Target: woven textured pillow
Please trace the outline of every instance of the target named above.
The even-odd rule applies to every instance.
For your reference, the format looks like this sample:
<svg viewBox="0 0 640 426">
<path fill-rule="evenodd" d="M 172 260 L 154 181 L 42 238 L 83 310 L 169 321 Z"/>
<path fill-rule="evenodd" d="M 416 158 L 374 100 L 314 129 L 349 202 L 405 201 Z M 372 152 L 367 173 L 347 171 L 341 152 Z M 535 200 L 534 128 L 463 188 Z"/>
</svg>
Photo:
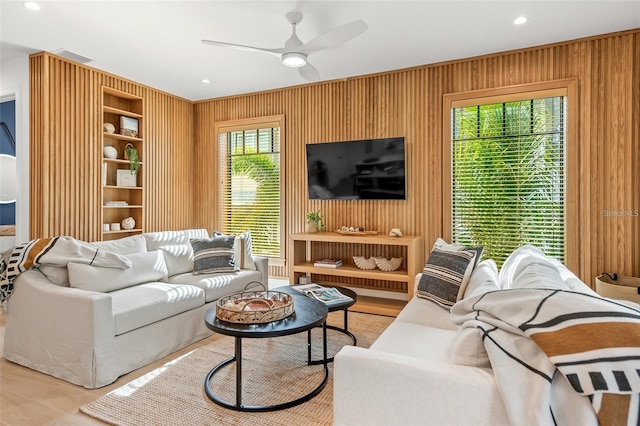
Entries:
<svg viewBox="0 0 640 426">
<path fill-rule="evenodd" d="M 216 273 L 226 273 L 240 271 L 235 262 L 234 247 L 235 235 L 220 235 L 209 238 L 192 238 L 190 241 L 194 254 L 194 262 L 193 275 Z"/>
<path fill-rule="evenodd" d="M 444 240 L 442 238 L 438 238 L 434 244 L 432 248 L 433 249 L 437 248 L 444 251 L 453 251 L 468 250 L 472 250 L 476 251 L 476 255 L 475 260 L 474 267 L 478 265 L 481 259 L 482 255 L 484 251 L 484 246 L 468 247 L 461 244 L 453 243 L 448 243 Z"/>
<path fill-rule="evenodd" d="M 425 266 L 419 282 L 417 296 L 433 300 L 440 305 L 446 308 L 453 306 L 457 301 L 462 299 L 467 284 L 475 263 L 476 251 L 472 250 L 447 251 L 436 248 L 431 253 Z"/>
</svg>

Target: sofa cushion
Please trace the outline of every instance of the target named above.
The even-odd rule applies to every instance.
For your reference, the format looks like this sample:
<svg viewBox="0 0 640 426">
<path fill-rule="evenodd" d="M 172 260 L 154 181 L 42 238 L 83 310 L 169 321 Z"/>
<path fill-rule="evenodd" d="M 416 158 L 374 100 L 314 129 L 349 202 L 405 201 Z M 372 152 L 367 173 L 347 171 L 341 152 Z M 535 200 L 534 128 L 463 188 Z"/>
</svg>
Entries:
<svg viewBox="0 0 640 426">
<path fill-rule="evenodd" d="M 125 269 L 106 268 L 76 263 L 68 263 L 70 287 L 96 292 L 109 292 L 132 286 L 137 284 L 167 279 L 167 268 L 162 254 L 158 251 L 152 251 L 127 255 L 126 256 L 132 263 L 131 268 Z"/>
<path fill-rule="evenodd" d="M 437 328 L 411 323 L 399 321 L 395 321 L 387 327 L 387 328 L 371 346 L 371 350 L 397 354 L 409 357 L 444 363 L 450 363 L 450 349 L 457 335 L 457 331 Z"/>
<path fill-rule="evenodd" d="M 163 253 L 166 264 L 167 264 L 168 274 L 170 276 L 193 271 L 194 265 L 194 254 L 191 244 L 187 243 L 188 244 L 180 244 L 164 246 L 159 247 L 159 251 Z"/>
<path fill-rule="evenodd" d="M 151 282 L 115 291 L 110 293 L 112 300 L 112 308 L 115 324 L 115 334 L 119 335 L 127 332 L 198 307 L 204 305 L 204 291 L 198 287 L 158 282 Z"/>
<path fill-rule="evenodd" d="M 476 250 L 445 251 L 437 248 L 432 251 L 426 264 L 419 282 L 417 295 L 420 297 L 428 298 L 443 306 L 450 307 L 458 301 L 462 299 L 465 289 L 474 266 Z"/>
<path fill-rule="evenodd" d="M 188 230 L 166 231 L 146 233 L 142 234 L 145 239 L 148 251 L 152 251 L 164 246 L 180 244 L 188 244 L 191 238 L 208 238 L 208 231 L 205 229 L 186 229 Z"/>
<path fill-rule="evenodd" d="M 458 327 L 450 321 L 450 313 L 448 309 L 444 308 L 433 301 L 425 298 L 413 297 L 396 317 L 396 321 L 413 323 L 438 328 L 452 330 L 458 330 Z"/>
<path fill-rule="evenodd" d="M 468 247 L 461 244 L 455 243 L 448 243 L 444 240 L 442 238 L 438 238 L 434 244 L 432 248 L 433 249 L 437 248 L 441 250 L 448 251 L 473 250 L 476 252 L 475 262 L 474 267 L 477 266 L 481 259 L 482 255 L 484 251 L 484 246 Z"/>
<path fill-rule="evenodd" d="M 239 270 L 235 263 L 234 245 L 235 235 L 218 235 L 210 238 L 194 238 L 190 240 L 194 253 L 194 263 L 193 274 L 199 274 L 224 273 L 235 272 Z"/>
<path fill-rule="evenodd" d="M 169 277 L 169 283 L 178 283 L 192 285 L 201 288 L 205 291 L 205 299 L 207 303 L 218 299 L 223 296 L 238 292 L 243 291 L 248 284 L 261 281 L 262 275 L 259 271 L 242 270 L 234 273 L 222 274 L 218 273 L 214 274 L 205 274 L 195 275 L 191 273 L 185 273 Z"/>
<path fill-rule="evenodd" d="M 146 243 L 144 237 L 141 235 L 134 235 L 119 239 L 106 241 L 100 241 L 89 243 L 92 245 L 107 251 L 124 255 L 145 252 L 147 251 Z"/>
</svg>

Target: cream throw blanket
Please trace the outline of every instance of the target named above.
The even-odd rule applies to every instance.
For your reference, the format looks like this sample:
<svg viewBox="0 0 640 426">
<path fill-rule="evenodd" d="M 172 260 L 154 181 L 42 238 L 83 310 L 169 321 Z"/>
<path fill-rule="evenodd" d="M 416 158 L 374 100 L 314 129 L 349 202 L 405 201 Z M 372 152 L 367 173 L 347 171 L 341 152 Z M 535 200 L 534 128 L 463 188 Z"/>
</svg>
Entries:
<svg viewBox="0 0 640 426">
<path fill-rule="evenodd" d="M 494 291 L 459 301 L 451 310 L 452 321 L 464 328 L 471 327 L 478 330 L 490 359 L 498 387 L 511 422 L 516 425 L 640 425 L 640 311 L 610 300 L 587 294 L 563 290 L 523 288 Z"/>
<path fill-rule="evenodd" d="M 14 280 L 21 273 L 29 269 L 42 265 L 66 267 L 68 263 L 73 262 L 111 268 L 126 269 L 131 267 L 131 261 L 126 257 L 100 249 L 88 243 L 66 236 L 35 239 L 14 248 L 7 261 L 2 255 L 0 261 L 0 307 L 5 308 L 6 301 L 13 291 Z"/>
</svg>

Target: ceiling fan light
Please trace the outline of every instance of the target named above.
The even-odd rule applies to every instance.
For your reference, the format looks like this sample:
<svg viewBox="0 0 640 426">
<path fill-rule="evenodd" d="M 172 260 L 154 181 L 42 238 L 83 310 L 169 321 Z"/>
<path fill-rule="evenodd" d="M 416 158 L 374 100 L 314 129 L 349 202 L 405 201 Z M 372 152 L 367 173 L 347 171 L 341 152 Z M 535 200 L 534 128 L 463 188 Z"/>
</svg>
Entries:
<svg viewBox="0 0 640 426">
<path fill-rule="evenodd" d="M 290 53 L 286 53 L 282 55 L 282 62 L 285 66 L 292 67 L 302 67 L 307 63 L 307 59 L 306 55 L 299 53 L 292 52 Z"/>
</svg>

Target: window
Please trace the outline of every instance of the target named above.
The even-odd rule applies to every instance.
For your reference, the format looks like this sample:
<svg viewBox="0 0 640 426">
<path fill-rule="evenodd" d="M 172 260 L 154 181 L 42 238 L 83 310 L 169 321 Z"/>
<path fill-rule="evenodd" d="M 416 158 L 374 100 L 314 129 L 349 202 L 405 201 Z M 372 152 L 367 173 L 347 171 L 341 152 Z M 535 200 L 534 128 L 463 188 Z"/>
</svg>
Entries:
<svg viewBox="0 0 640 426">
<path fill-rule="evenodd" d="M 567 155 L 568 139 L 567 118 L 567 90 L 554 89 L 530 92 L 452 100 L 449 105 L 450 133 L 449 155 L 450 169 L 449 216 L 452 241 L 467 245 L 484 245 L 485 257 L 494 259 L 499 266 L 513 250 L 524 244 L 531 244 L 541 249 L 550 256 L 566 263 L 568 230 L 567 179 Z"/>
<path fill-rule="evenodd" d="M 247 122 L 222 123 L 217 126 L 220 154 L 220 188 L 219 229 L 226 233 L 238 234 L 250 229 L 252 238 L 252 250 L 254 254 L 275 258 L 283 258 L 284 248 L 282 235 L 281 158 L 281 136 L 283 125 L 283 117 L 268 117 Z"/>
</svg>

